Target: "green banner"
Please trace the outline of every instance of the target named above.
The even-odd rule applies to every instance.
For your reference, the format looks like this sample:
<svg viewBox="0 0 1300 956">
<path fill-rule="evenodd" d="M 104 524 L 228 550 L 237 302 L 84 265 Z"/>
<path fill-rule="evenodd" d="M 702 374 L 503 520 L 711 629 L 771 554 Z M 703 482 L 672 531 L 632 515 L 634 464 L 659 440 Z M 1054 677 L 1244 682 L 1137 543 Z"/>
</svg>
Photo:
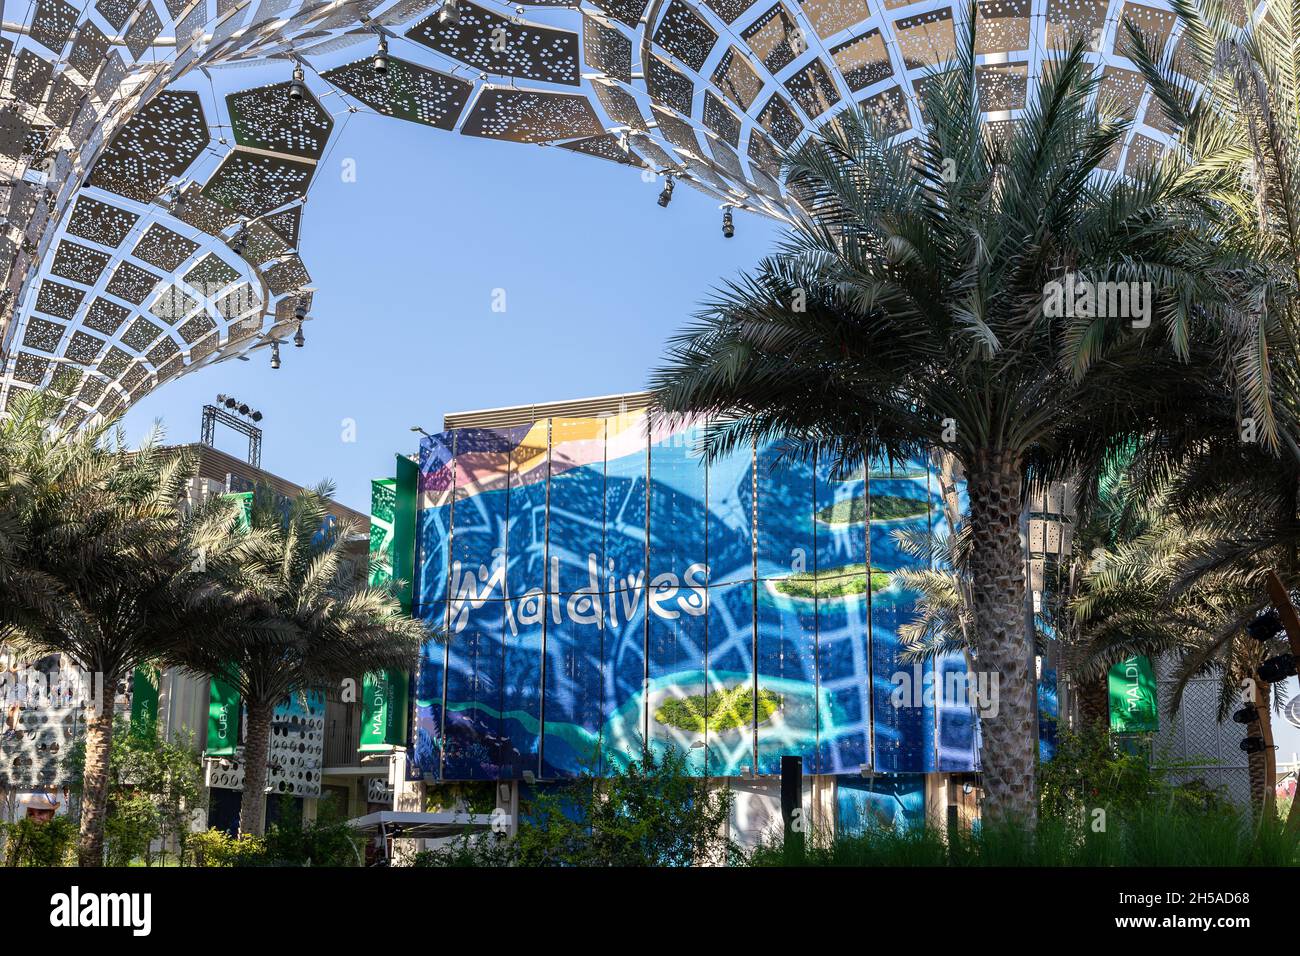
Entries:
<svg viewBox="0 0 1300 956">
<path fill-rule="evenodd" d="M 417 495 L 419 470 L 416 464 L 404 456 L 397 456 L 397 478 L 373 480 L 370 536 L 371 586 L 385 586 L 397 581 L 396 594 L 406 614 L 411 612 Z M 362 729 L 359 750 L 363 752 L 381 750 L 405 744 L 408 700 L 408 675 L 401 670 L 365 674 L 363 684 Z"/>
<path fill-rule="evenodd" d="M 210 679 L 208 730 L 205 754 L 209 756 L 230 756 L 235 754 L 239 742 L 240 696 L 237 690 L 225 681 L 214 677 Z M 232 492 L 225 496 L 236 501 L 239 506 L 236 519 L 236 527 L 242 531 L 251 530 L 254 492 Z"/>
<path fill-rule="evenodd" d="M 1155 677 L 1150 659 L 1144 656 L 1133 656 L 1112 666 L 1108 674 L 1110 728 L 1113 733 L 1124 734 L 1150 733 L 1158 730 L 1158 708 Z"/>
<path fill-rule="evenodd" d="M 136 736 L 148 739 L 156 736 L 159 705 L 159 690 L 160 674 L 157 668 L 150 665 L 145 665 L 136 668 L 133 675 L 130 722 L 131 733 Z"/>
<path fill-rule="evenodd" d="M 240 510 L 237 516 L 237 528 L 242 531 L 247 531 L 251 529 L 252 512 L 254 492 L 235 492 L 225 496 L 239 502 Z"/>
<path fill-rule="evenodd" d="M 393 560 L 396 500 L 396 483 L 394 479 L 372 479 L 372 496 L 369 551 L 371 567 L 369 584 L 379 588 L 385 586 L 393 579 Z"/>
<path fill-rule="evenodd" d="M 400 583 L 397 595 L 403 609 L 408 614 L 412 613 L 412 605 L 419 474 L 419 465 L 406 457 L 398 455 L 396 462 L 393 544 L 391 562 L 392 574 Z"/>
<path fill-rule="evenodd" d="M 227 756 L 235 754 L 238 741 L 238 727 L 240 712 L 240 698 L 237 690 L 225 682 L 215 677 L 210 679 L 210 698 L 206 754 L 210 756 Z"/>
<path fill-rule="evenodd" d="M 362 721 L 359 752 L 378 751 L 405 744 L 405 717 L 407 709 L 407 697 L 408 681 L 406 672 L 398 670 L 389 670 L 365 675 L 363 684 Z"/>
</svg>

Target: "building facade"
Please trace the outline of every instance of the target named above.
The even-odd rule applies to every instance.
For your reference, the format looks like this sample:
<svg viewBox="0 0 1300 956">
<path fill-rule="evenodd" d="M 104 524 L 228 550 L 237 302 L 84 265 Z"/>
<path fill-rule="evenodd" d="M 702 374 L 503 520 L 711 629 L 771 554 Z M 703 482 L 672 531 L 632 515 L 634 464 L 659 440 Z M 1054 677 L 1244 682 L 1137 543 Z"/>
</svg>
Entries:
<svg viewBox="0 0 1300 956">
<path fill-rule="evenodd" d="M 643 754 L 678 748 L 698 775 L 734 778 L 740 817 L 771 816 L 781 756 L 800 756 L 809 779 L 807 805 L 830 817 L 920 815 L 946 774 L 974 771 L 976 764 L 976 715 L 965 693 L 966 667 L 960 654 L 923 666 L 902 661 L 898 628 L 913 618 L 917 595 L 900 587 L 891 572 L 931 566 L 902 543 L 948 533 L 937 468 L 924 459 L 837 476 L 828 463 L 787 461 L 778 447 L 749 447 L 707 464 L 698 455 L 699 423 L 650 423 L 644 394 L 447 416 L 447 428 L 421 442 L 413 611 L 447 633 L 448 641 L 427 643 L 416 675 L 408 777 L 425 781 L 549 781 L 615 772 Z"/>
</svg>

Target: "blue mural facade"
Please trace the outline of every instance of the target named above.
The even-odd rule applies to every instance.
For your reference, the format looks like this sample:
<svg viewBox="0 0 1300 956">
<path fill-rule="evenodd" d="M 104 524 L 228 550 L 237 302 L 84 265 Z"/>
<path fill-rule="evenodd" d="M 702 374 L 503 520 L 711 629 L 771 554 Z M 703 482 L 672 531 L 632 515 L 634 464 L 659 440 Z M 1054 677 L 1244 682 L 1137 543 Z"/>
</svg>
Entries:
<svg viewBox="0 0 1300 956">
<path fill-rule="evenodd" d="M 901 658 L 897 628 L 913 616 L 916 598 L 890 575 L 919 561 L 898 546 L 895 531 L 947 533 L 934 474 L 924 460 L 841 475 L 822 463 L 791 461 L 776 448 L 748 448 L 706 466 L 697 453 L 698 430 L 690 425 L 648 427 L 643 412 L 596 419 L 552 419 L 513 428 L 466 428 L 433 435 L 422 442 L 414 605 L 416 614 L 444 628 L 449 640 L 425 645 L 415 683 L 412 771 L 433 779 L 562 779 L 586 772 L 602 775 L 670 745 L 685 752 L 695 773 L 723 776 L 778 773 L 781 755 L 801 755 L 806 773 L 857 775 L 864 766 L 898 775 L 975 768 L 975 719 L 968 705 L 923 694 L 898 706 L 898 675 L 919 676 Z M 921 669 L 925 681 L 966 671 L 959 655 Z"/>
</svg>

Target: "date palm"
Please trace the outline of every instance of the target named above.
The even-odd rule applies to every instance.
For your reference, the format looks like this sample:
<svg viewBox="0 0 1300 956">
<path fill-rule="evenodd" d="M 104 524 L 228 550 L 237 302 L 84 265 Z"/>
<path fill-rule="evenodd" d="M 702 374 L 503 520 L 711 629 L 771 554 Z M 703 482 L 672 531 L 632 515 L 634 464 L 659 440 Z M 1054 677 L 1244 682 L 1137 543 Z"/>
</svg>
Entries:
<svg viewBox="0 0 1300 956">
<path fill-rule="evenodd" d="M 1190 174 L 1219 182 L 1216 194 L 1232 232 L 1256 247 L 1257 254 L 1291 275 L 1293 289 L 1300 284 L 1300 1 L 1271 0 L 1255 13 L 1214 0 L 1174 0 L 1185 38 L 1176 55 L 1156 56 L 1141 34 L 1131 31 L 1135 59 L 1191 162 Z M 1276 330 L 1239 357 L 1240 374 L 1251 393 L 1275 395 L 1276 423 L 1260 438 L 1252 410 L 1238 426 L 1239 434 L 1186 442 L 1162 454 L 1176 453 L 1176 483 L 1169 492 L 1175 505 L 1194 514 L 1210 539 L 1178 569 L 1183 591 L 1208 580 L 1233 580 L 1241 590 L 1238 614 L 1250 615 L 1263 603 L 1265 574 L 1274 570 L 1293 593 L 1300 589 L 1300 334 L 1300 301 L 1294 294 L 1282 301 Z M 1239 628 L 1219 631 L 1200 656 L 1206 659 L 1232 658 L 1241 636 Z M 1235 174 L 1224 180 L 1223 168 Z"/>
<path fill-rule="evenodd" d="M 109 760 L 113 734 L 113 706 L 119 683 L 129 679 L 134 669 L 162 655 L 180 641 L 202 639 L 211 620 L 205 613 L 187 610 L 191 595 L 207 585 L 197 552 L 219 556 L 229 537 L 230 510 L 218 500 L 198 509 L 181 507 L 197 463 L 188 455 L 162 450 L 153 439 L 130 451 L 119 434 L 107 423 L 72 432 L 55 424 L 64 404 L 52 395 L 21 396 L 0 423 L 0 483 L 8 510 L 8 546 L 21 548 L 21 569 L 7 572 L 4 619 L 12 627 L 8 639 L 26 652 L 64 654 L 97 681 L 86 720 L 85 756 L 78 859 L 81 866 L 102 866 Z"/>
<path fill-rule="evenodd" d="M 1224 249 L 1214 229 L 1203 183 L 1188 180 L 1177 156 L 1126 179 L 1105 171 L 1102 165 L 1127 132 L 1125 122 L 1098 113 L 1093 101 L 1098 81 L 1080 42 L 1047 63 L 1022 118 L 1008 131 L 989 128 L 980 109 L 972 29 L 959 38 L 955 64 L 925 85 L 923 136 L 906 144 L 890 143 L 864 114 L 850 110 L 824 126 L 787 158 L 787 183 L 807 211 L 775 254 L 721 292 L 671 344 L 666 362 L 652 377 L 661 413 L 707 415 L 702 451 L 710 457 L 753 443 L 784 440 L 793 455 L 816 451 L 849 467 L 881 457 L 904 459 L 941 443 L 962 464 L 969 494 L 971 641 L 976 667 L 997 673 L 1001 690 L 997 715 L 982 721 L 982 765 L 989 815 L 1035 820 L 1036 710 L 1024 613 L 1024 567 L 1019 525 L 1026 476 L 1069 475 L 1128 435 L 1187 425 L 1209 384 L 1222 382 L 1223 336 L 1253 328 L 1255 319 L 1232 299 L 1258 287 L 1253 264 Z M 1149 283 L 1154 297 L 1149 327 L 1117 315 L 1057 315 L 1045 307 L 1045 291 L 1070 273 L 1093 282 Z"/>
<path fill-rule="evenodd" d="M 1262 298 L 1257 308 L 1271 319 L 1252 340 L 1244 337 L 1233 361 L 1245 400 L 1239 437 L 1283 456 L 1283 471 L 1294 472 L 1300 459 L 1296 422 L 1300 417 L 1300 213 L 1300 0 L 1270 0 L 1259 10 L 1220 0 L 1171 0 L 1184 32 L 1177 47 L 1161 56 L 1142 32 L 1127 24 L 1133 60 L 1150 85 L 1153 95 L 1188 162 L 1187 176 L 1200 178 L 1212 188 L 1223 228 L 1289 279 L 1288 294 Z"/>
<path fill-rule="evenodd" d="M 0 418 L 0 641 L 20 636 L 42 618 L 55 610 L 62 592 L 60 582 L 32 564 L 28 551 L 31 544 L 29 521 L 41 498 L 62 492 L 63 500 L 73 499 L 100 474 L 93 464 L 98 438 L 88 431 L 72 435 L 50 429 L 63 404 L 52 396 L 33 391 L 17 394 L 9 400 L 8 413 Z"/>
<path fill-rule="evenodd" d="M 1249 502 L 1237 497 L 1230 488 L 1232 463 L 1221 456 L 1204 464 L 1222 473 L 1219 494 L 1206 497 L 1203 489 L 1191 490 L 1201 477 L 1186 468 L 1173 473 L 1154 496 L 1144 489 L 1141 509 L 1149 518 L 1143 532 L 1094 556 L 1071 608 L 1089 640 L 1080 671 L 1102 679 L 1113 661 L 1134 655 L 1167 656 L 1177 662 L 1171 696 L 1161 704 L 1170 717 L 1178 711 L 1187 682 L 1195 677 L 1216 676 L 1219 680 L 1218 720 L 1223 721 L 1243 702 L 1243 686 L 1252 686 L 1262 723 L 1271 724 L 1272 711 L 1285 702 L 1285 693 L 1259 681 L 1248 685 L 1263 659 L 1286 648 L 1259 644 L 1244 631 L 1264 601 L 1264 579 L 1272 563 L 1267 550 L 1254 553 L 1246 542 L 1250 524 L 1262 525 L 1258 514 L 1252 517 Z M 1252 753 L 1248 763 L 1255 806 L 1264 807 L 1269 790 L 1263 755 Z"/>
<path fill-rule="evenodd" d="M 421 642 L 430 636 L 423 623 L 404 614 L 390 589 L 370 587 L 364 537 L 347 522 L 334 522 L 326 506 L 332 490 L 326 486 L 302 492 L 289 502 L 279 501 L 270 489 L 260 488 L 255 495 L 249 530 L 210 567 L 217 579 L 197 603 L 228 622 L 213 639 L 177 647 L 167 662 L 227 681 L 239 691 L 247 712 L 240 833 L 260 835 L 264 829 L 267 759 L 274 707 L 294 694 L 325 690 L 368 671 L 413 667 Z"/>
</svg>

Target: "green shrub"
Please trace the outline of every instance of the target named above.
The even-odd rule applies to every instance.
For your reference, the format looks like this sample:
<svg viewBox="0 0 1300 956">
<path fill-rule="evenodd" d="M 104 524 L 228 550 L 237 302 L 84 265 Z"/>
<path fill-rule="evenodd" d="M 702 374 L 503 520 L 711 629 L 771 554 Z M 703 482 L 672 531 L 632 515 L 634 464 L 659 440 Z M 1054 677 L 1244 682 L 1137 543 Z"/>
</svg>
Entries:
<svg viewBox="0 0 1300 956">
<path fill-rule="evenodd" d="M 361 865 L 363 837 L 343 820 L 325 818 L 305 825 L 298 819 L 283 820 L 270 827 L 265 839 L 267 865 L 284 866 L 305 866 L 350 867 Z"/>
<path fill-rule="evenodd" d="M 205 832 L 192 834 L 187 841 L 187 853 L 192 864 L 197 867 L 230 867 L 264 865 L 267 856 L 265 841 L 261 838 L 247 835 L 236 838 L 212 827 Z"/>
<path fill-rule="evenodd" d="M 29 817 L 10 824 L 3 825 L 5 833 L 5 843 L 4 866 L 9 867 L 54 867 L 70 865 L 70 855 L 78 835 L 77 824 L 68 816 L 57 816 L 43 822 Z"/>
<path fill-rule="evenodd" d="M 740 859 L 738 848 L 725 834 L 734 796 L 728 787 L 712 785 L 691 773 L 686 754 L 672 746 L 663 755 L 651 755 L 602 780 L 586 775 L 555 791 L 537 796 L 521 820 L 515 837 L 492 833 L 466 834 L 440 849 L 417 854 L 410 864 L 420 866 L 682 866 L 720 864 Z"/>
<path fill-rule="evenodd" d="M 1152 765 L 1144 755 L 1129 752 L 1117 746 L 1104 727 L 1079 732 L 1065 731 L 1060 734 L 1054 759 L 1040 764 L 1038 776 L 1040 815 L 1049 819 L 1079 821 L 1100 809 L 1110 813 L 1125 813 L 1153 806 L 1167 806 L 1173 809 L 1185 809 L 1193 814 L 1229 811 L 1232 807 L 1225 795 L 1196 780 L 1186 782 L 1173 779 L 1183 768 L 1177 765 Z"/>
<path fill-rule="evenodd" d="M 151 798 L 142 793 L 115 800 L 110 807 L 105 826 L 107 862 L 109 866 L 128 866 L 138 857 L 150 864 L 149 851 L 151 842 L 159 836 L 161 828 L 161 814 Z"/>
<path fill-rule="evenodd" d="M 1200 866 L 1297 865 L 1297 847 L 1278 819 L 1255 823 L 1251 816 L 1199 781 L 1180 782 L 1175 779 L 1180 766 L 1152 766 L 1144 755 L 1131 753 L 1116 745 L 1104 729 L 1061 733 L 1055 757 L 1039 766 L 1040 808 L 1036 829 L 1015 822 L 985 823 L 946 835 L 934 825 L 899 829 L 884 826 L 811 845 L 801 860 L 788 857 L 778 838 L 759 847 L 748 856 L 750 865 L 871 866 Z"/>
</svg>

